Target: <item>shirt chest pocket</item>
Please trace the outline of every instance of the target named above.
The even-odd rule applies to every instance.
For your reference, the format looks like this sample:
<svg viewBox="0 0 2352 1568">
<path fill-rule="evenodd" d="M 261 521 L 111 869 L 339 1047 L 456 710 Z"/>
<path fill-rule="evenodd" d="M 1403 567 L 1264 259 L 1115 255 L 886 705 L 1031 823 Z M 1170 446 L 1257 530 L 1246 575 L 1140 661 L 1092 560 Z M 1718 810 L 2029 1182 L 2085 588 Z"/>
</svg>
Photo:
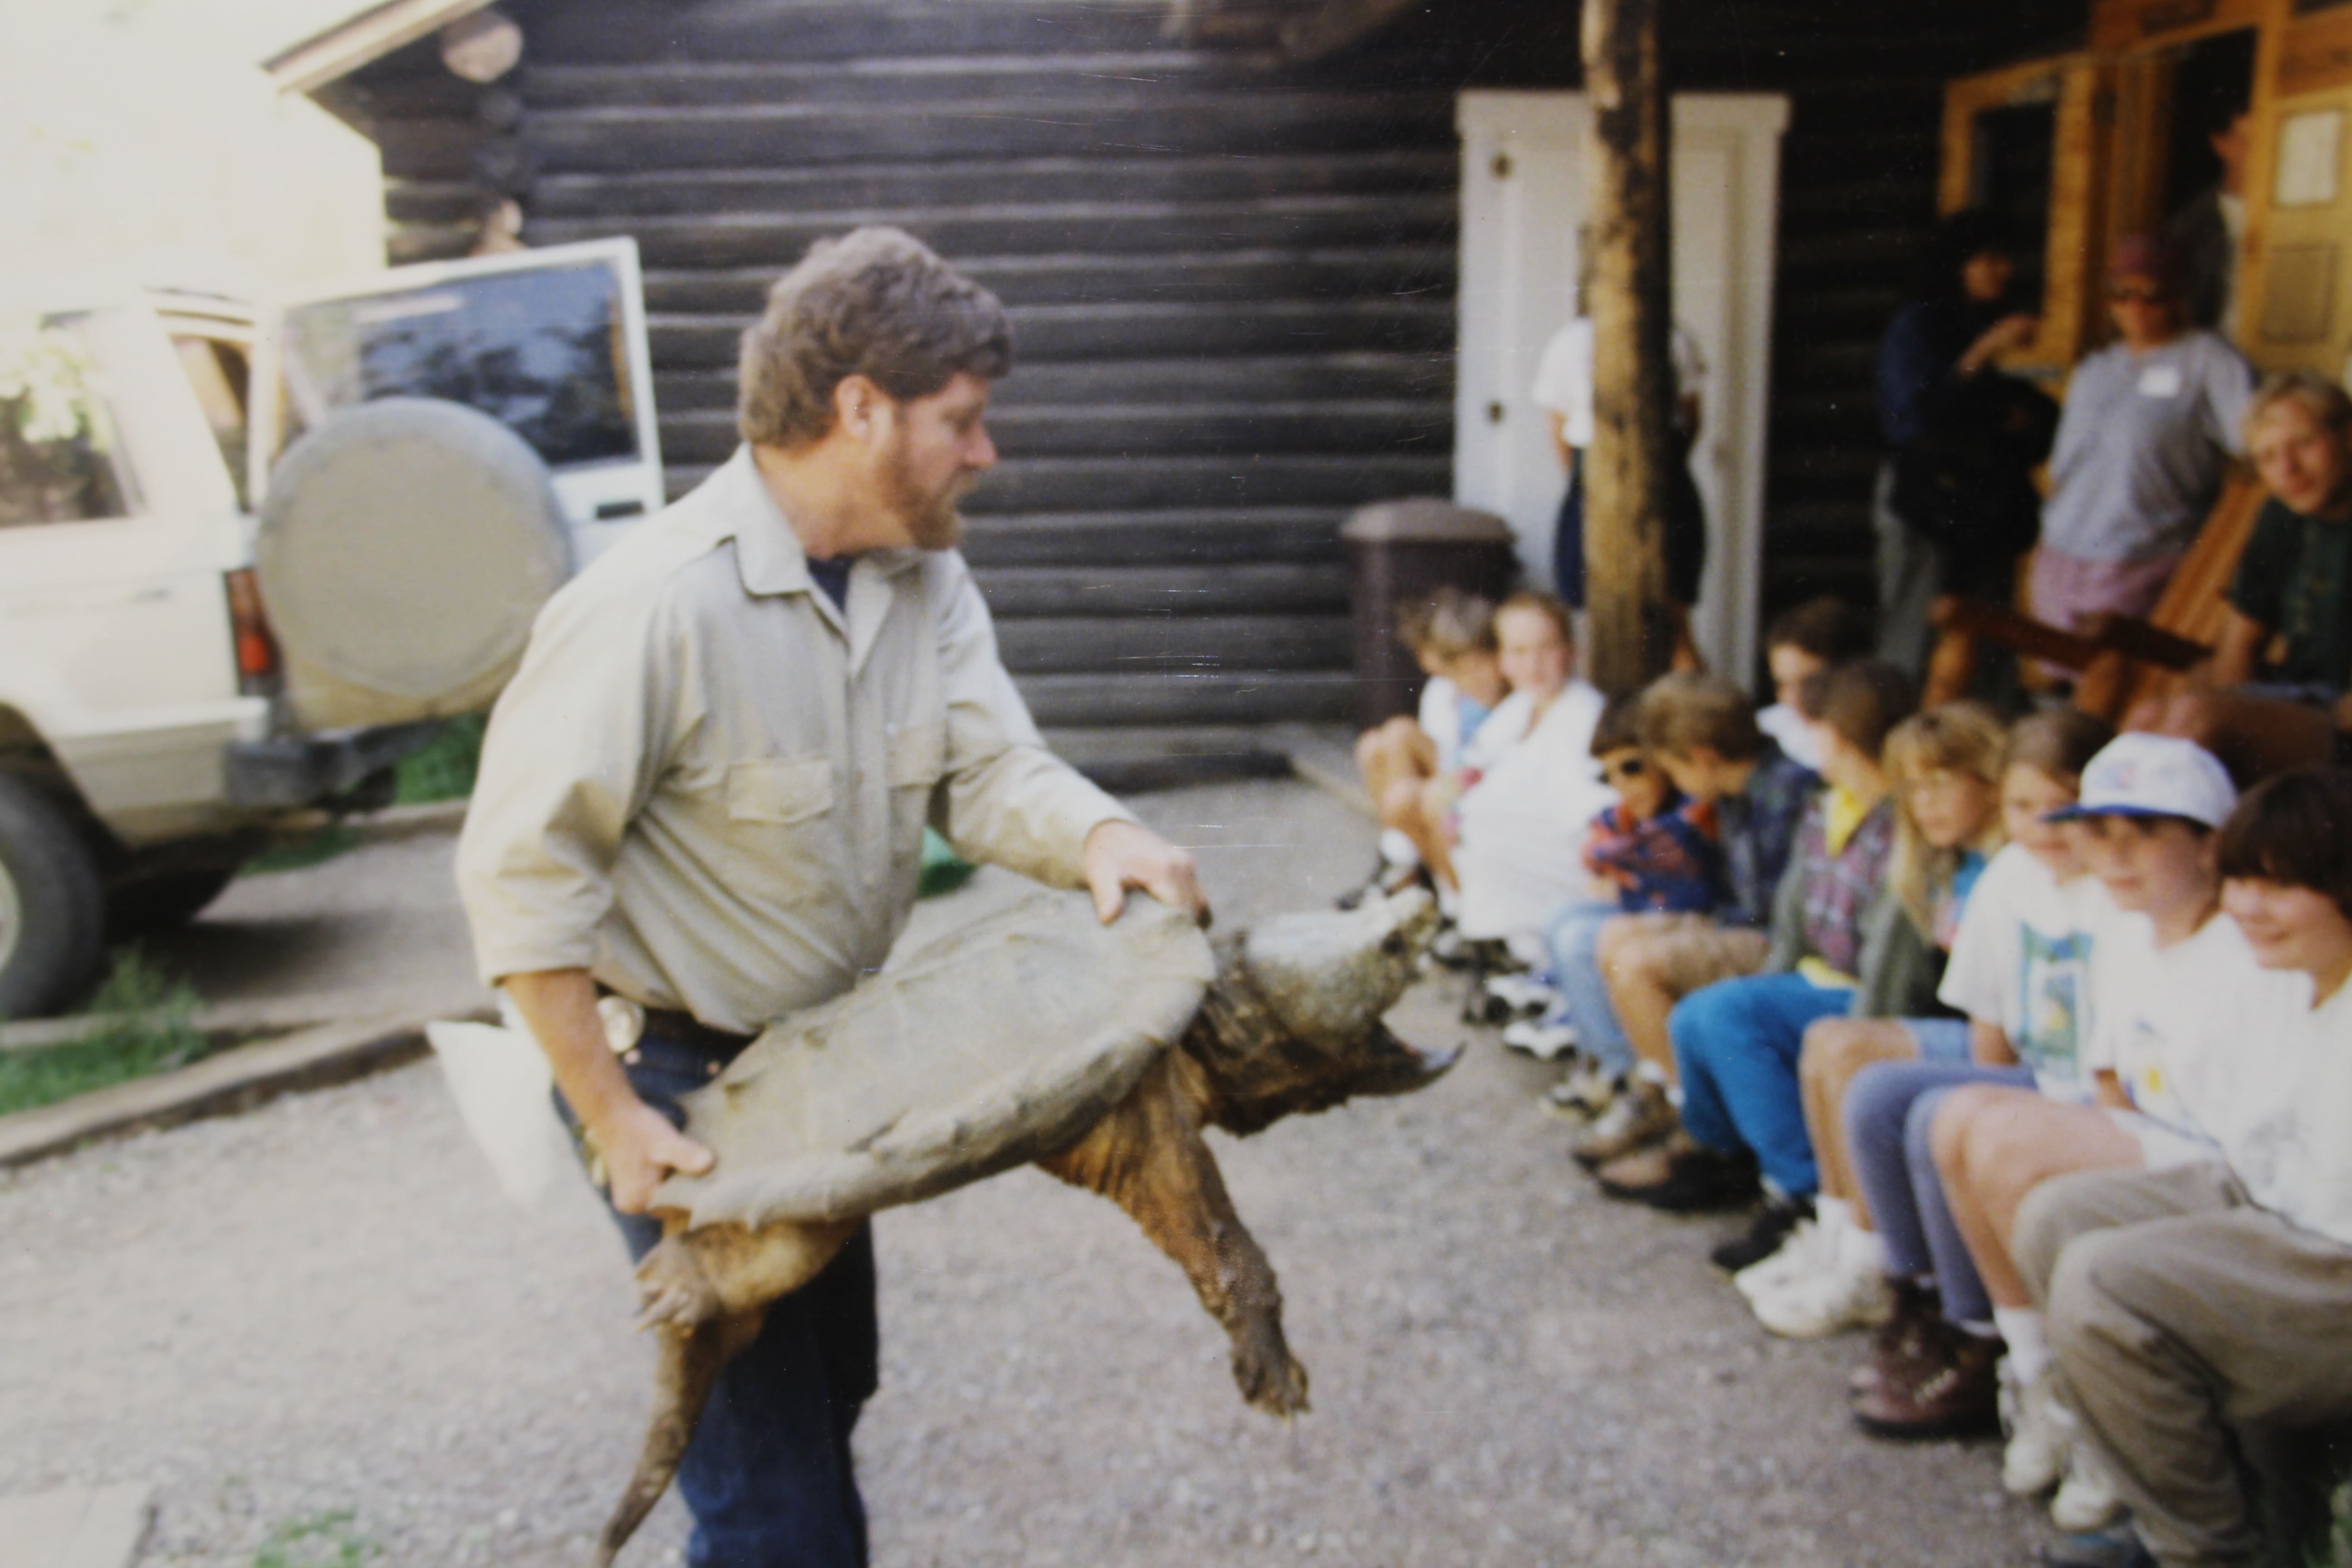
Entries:
<svg viewBox="0 0 2352 1568">
<path fill-rule="evenodd" d="M 892 789 L 913 787 L 929 788 L 944 773 L 947 740 L 945 721 L 936 720 L 900 726 L 889 734 L 887 750 L 887 783 Z"/>
<path fill-rule="evenodd" d="M 765 759 L 731 763 L 727 772 L 727 811 L 734 822 L 788 826 L 805 822 L 826 813 L 834 805 L 833 767 L 828 756 L 815 755 L 786 760 Z"/>
</svg>

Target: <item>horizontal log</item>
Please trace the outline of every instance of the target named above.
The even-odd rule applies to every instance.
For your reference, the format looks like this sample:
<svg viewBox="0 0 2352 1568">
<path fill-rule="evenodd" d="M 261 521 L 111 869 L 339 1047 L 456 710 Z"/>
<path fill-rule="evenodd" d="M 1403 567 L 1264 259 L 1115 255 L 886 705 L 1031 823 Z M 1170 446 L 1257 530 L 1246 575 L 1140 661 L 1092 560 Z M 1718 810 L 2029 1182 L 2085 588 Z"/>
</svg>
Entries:
<svg viewBox="0 0 2352 1568">
<path fill-rule="evenodd" d="M 992 409 L 1007 410 L 1039 405 L 1156 401 L 1165 405 L 1288 401 L 1309 398 L 1450 400 L 1454 387 L 1452 355 L 1441 353 L 1409 354 L 1366 352 L 1318 354 L 1116 359 L 1053 363 L 1022 359 L 994 388 Z M 656 406 L 666 412 L 734 408 L 737 379 L 731 362 L 724 368 L 656 371 Z"/>
<path fill-rule="evenodd" d="M 1120 458 L 1029 458 L 1006 462 L 987 475 L 967 501 L 967 510 L 973 515 L 1111 510 L 1311 505 L 1350 507 L 1399 497 L 1444 494 L 1451 490 L 1451 455 L 1405 456 L 1381 454 L 1339 457 L 1279 455 L 1248 458 L 1171 458 L 1141 462 Z"/>
<path fill-rule="evenodd" d="M 1349 668 L 1353 623 L 1346 614 L 1191 616 L 1141 615 L 1034 618 L 1003 616 L 996 622 L 997 641 L 1005 667 L 1016 675 L 1096 672 L 1111 675 L 1160 671 L 1223 671 L 1241 674 L 1276 670 L 1331 670 Z"/>
<path fill-rule="evenodd" d="M 1118 675 L 1030 675 L 1015 681 L 1034 717 L 1041 725 L 1113 726 L 1174 724 L 1248 724 L 1341 721 L 1350 717 L 1354 678 L 1345 671 L 1276 671 L 1246 673 L 1218 670 Z"/>
<path fill-rule="evenodd" d="M 974 567 L 1085 566 L 1113 563 L 1127 566 L 1202 565 L 1277 563 L 1326 565 L 1341 558 L 1339 527 L 1346 514 L 1341 509 L 1311 507 L 1142 510 L 968 517 L 961 552 Z"/>
<path fill-rule="evenodd" d="M 1348 574 L 1339 564 L 1241 563 L 1198 567 L 1139 567 L 1119 566 L 974 568 L 974 574 L 994 615 L 1004 619 L 1044 616 L 1191 616 L 1344 614 L 1348 606 Z"/>
<path fill-rule="evenodd" d="M 1414 451 L 1444 455 L 1452 447 L 1452 407 L 1443 401 L 1325 401 L 1250 405 L 1118 404 L 1013 405 L 991 411 L 987 427 L 1003 458 L 1103 455 L 1134 457 Z M 735 416 L 731 408 L 665 412 L 661 419 L 661 450 L 677 461 L 720 461 L 739 444 Z"/>
</svg>

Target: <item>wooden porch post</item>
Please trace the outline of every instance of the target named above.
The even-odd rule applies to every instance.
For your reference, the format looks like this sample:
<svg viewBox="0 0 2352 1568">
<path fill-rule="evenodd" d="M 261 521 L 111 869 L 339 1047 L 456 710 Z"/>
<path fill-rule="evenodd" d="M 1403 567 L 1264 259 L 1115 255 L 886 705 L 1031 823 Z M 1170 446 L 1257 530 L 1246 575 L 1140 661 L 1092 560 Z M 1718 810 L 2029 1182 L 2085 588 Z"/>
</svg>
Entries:
<svg viewBox="0 0 2352 1568">
<path fill-rule="evenodd" d="M 1594 329 L 1596 428 L 1584 462 L 1584 541 L 1587 563 L 1587 676 L 1612 695 L 1634 690 L 1667 668 L 1673 644 L 1664 552 L 1667 466 L 1672 460 L 1666 101 L 1661 80 L 1658 37 L 1659 0 L 1582 0 L 1581 36 L 1585 89 L 1593 110 L 1590 167 L 1591 267 L 1585 306 Z"/>
</svg>

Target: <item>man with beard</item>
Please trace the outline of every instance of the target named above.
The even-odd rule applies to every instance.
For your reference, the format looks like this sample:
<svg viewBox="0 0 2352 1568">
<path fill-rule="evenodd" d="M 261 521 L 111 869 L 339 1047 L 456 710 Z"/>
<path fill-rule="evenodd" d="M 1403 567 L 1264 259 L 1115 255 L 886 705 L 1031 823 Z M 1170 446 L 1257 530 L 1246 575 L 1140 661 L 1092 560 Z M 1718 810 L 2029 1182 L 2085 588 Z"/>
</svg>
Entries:
<svg viewBox="0 0 2352 1568">
<path fill-rule="evenodd" d="M 678 1097 L 714 1077 L 768 1022 L 834 998 L 881 964 L 912 910 L 927 821 L 964 852 L 1064 886 L 1087 886 L 1108 921 L 1132 887 L 1206 917 L 1192 862 L 1045 750 L 997 656 L 988 613 L 959 555 L 957 499 L 996 458 L 982 422 L 992 381 L 1010 368 L 1010 326 L 1000 302 L 899 230 L 866 227 L 820 244 L 778 282 L 742 345 L 737 452 L 701 485 L 595 562 L 549 603 L 491 722 L 457 865 L 482 974 L 503 988 L 551 1061 L 562 1101 L 635 1257 L 660 1239 L 653 1194 L 667 1173 L 709 1171 L 713 1156 L 681 1132 Z M 870 1237 L 862 1230 L 818 1279 L 770 1309 L 759 1339 L 722 1373 L 677 1474 L 695 1524 L 688 1560 L 698 1568 L 850 1568 L 866 1562 L 865 1518 L 852 1468 L 850 1431 L 876 1380 L 875 1277 Z"/>
</svg>

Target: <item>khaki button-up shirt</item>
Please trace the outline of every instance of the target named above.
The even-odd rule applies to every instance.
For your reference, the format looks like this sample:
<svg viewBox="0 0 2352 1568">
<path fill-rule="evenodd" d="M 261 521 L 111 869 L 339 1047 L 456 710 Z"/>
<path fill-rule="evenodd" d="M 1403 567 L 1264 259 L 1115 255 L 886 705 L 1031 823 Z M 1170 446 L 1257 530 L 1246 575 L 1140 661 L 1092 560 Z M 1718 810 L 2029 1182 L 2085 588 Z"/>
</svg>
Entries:
<svg viewBox="0 0 2352 1568">
<path fill-rule="evenodd" d="M 1113 800 L 1046 751 L 998 658 L 989 615 L 961 556 L 951 552 L 874 552 L 856 560 L 843 612 L 812 582 L 801 547 L 743 447 L 700 487 L 637 529 L 555 595 L 539 616 L 520 670 L 495 709 L 457 866 L 483 978 L 583 966 L 618 993 L 739 1033 L 833 997 L 881 963 L 912 909 L 927 820 L 962 852 L 1058 885 L 1078 886 L 1084 838 L 1105 819 L 1134 820 Z"/>
</svg>

